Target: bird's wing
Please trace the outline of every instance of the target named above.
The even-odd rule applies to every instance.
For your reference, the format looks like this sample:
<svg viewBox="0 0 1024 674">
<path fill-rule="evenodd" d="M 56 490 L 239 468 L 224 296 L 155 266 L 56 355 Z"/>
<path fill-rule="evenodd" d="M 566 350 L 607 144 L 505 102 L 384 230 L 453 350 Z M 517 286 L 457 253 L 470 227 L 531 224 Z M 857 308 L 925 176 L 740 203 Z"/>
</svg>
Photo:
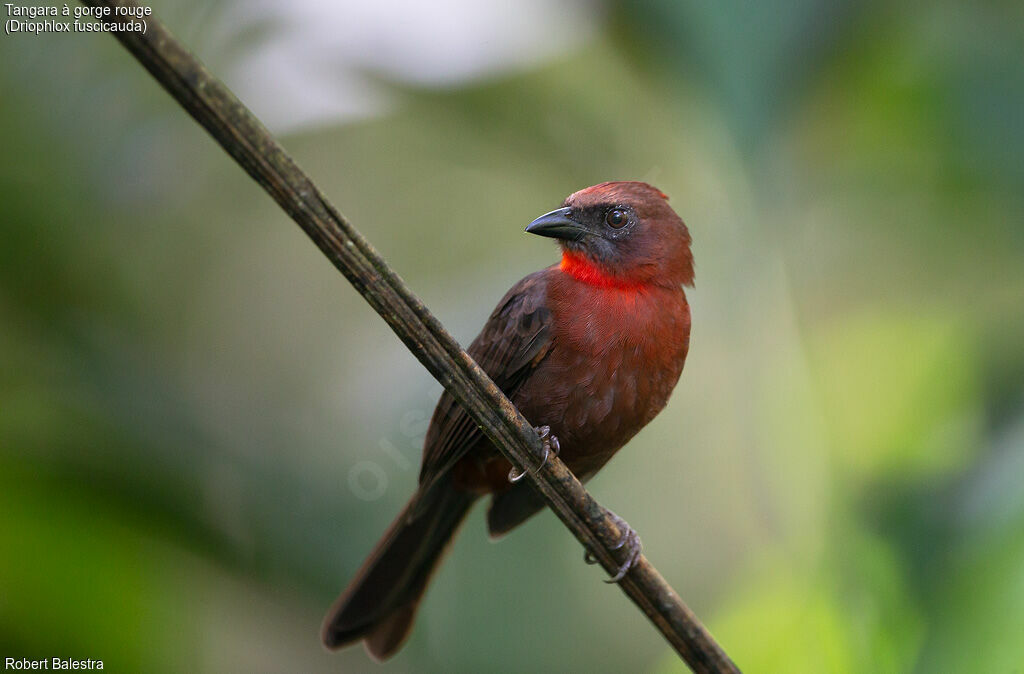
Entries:
<svg viewBox="0 0 1024 674">
<path fill-rule="evenodd" d="M 551 315 L 546 306 L 547 269 L 525 277 L 512 287 L 494 310 L 481 332 L 468 348 L 468 352 L 504 393 L 510 398 L 549 352 L 552 344 Z M 447 391 L 441 396 L 427 432 L 420 478 L 421 491 L 425 492 L 484 436 L 477 425 Z"/>
</svg>

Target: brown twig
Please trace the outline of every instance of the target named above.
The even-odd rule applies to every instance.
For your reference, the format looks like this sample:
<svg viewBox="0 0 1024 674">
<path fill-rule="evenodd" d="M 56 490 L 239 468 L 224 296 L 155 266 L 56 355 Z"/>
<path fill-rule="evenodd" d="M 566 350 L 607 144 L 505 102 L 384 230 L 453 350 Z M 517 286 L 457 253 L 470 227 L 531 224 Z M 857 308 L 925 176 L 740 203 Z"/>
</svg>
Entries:
<svg viewBox="0 0 1024 674">
<path fill-rule="evenodd" d="M 615 573 L 621 562 L 615 547 L 621 536 L 617 524 L 589 494 L 561 460 L 552 457 L 540 471 L 532 471 L 543 449 L 538 435 L 524 417 L 397 276 L 355 228 L 331 206 L 307 175 L 295 164 L 254 115 L 153 17 L 149 16 L 146 32 L 116 32 L 116 37 L 152 75 L 281 206 L 384 319 L 421 362 L 470 414 L 498 450 L 520 470 L 530 467 L 529 480 L 549 506 L 608 573 Z M 739 672 L 735 665 L 649 561 L 641 554 L 619 585 L 656 626 L 694 672 Z M 100 7 L 137 7 L 135 2 L 82 0 L 85 5 Z"/>
</svg>

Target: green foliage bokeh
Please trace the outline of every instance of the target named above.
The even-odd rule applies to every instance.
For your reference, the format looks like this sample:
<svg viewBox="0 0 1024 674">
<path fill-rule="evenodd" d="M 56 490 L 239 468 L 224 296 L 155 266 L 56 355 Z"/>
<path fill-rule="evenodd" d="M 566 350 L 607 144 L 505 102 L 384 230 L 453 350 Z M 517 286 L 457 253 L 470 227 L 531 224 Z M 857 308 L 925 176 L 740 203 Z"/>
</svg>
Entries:
<svg viewBox="0 0 1024 674">
<path fill-rule="evenodd" d="M 550 243 L 522 235 L 522 226 L 579 187 L 609 179 L 647 179 L 667 193 L 693 233 L 698 272 L 690 359 L 670 406 L 589 485 L 597 497 L 639 529 L 650 557 L 746 672 L 1003 672 L 1024 663 L 1024 498 L 1018 484 L 1024 462 L 1024 18 L 1015 3 L 854 3 L 819 0 L 754 3 L 665 1 L 603 5 L 599 33 L 573 50 L 519 73 L 437 91 L 388 83 L 396 103 L 377 117 L 285 135 L 287 149 L 464 344 L 511 282 L 556 259 Z M 379 671 L 358 649 L 327 655 L 317 641 L 319 618 L 414 487 L 421 437 L 439 388 L 302 234 L 106 35 L 0 37 L 0 116 L 4 159 L 0 166 L 0 656 L 102 658 L 110 671 Z M 655 630 L 581 558 L 581 550 L 548 513 L 493 546 L 475 512 L 428 595 L 410 644 L 385 669 L 392 671 L 684 671 Z M 170 25 L 217 72 L 228 72 L 238 52 L 261 49 L 262 31 L 219 47 L 191 16 L 209 5 L 183 2 L 162 9 Z"/>
</svg>

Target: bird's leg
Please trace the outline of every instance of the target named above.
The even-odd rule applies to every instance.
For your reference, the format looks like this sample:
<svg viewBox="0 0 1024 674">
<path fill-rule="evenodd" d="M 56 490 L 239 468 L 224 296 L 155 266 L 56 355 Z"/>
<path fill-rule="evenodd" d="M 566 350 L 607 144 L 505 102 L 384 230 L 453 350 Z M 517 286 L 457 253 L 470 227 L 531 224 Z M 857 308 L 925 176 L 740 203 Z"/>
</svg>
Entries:
<svg viewBox="0 0 1024 674">
<path fill-rule="evenodd" d="M 534 471 L 538 471 L 545 466 L 548 460 L 551 455 L 558 456 L 560 449 L 560 445 L 557 437 L 552 434 L 550 427 L 545 425 L 534 429 L 538 434 L 542 442 L 543 450 L 543 454 L 540 465 Z M 513 466 L 508 478 L 510 482 L 515 483 L 522 479 L 527 474 L 526 470 L 518 473 Z"/>
<path fill-rule="evenodd" d="M 622 518 L 607 509 L 607 514 L 615 523 L 620 532 L 620 539 L 610 550 L 619 550 L 625 547 L 626 551 L 625 558 L 615 575 L 610 579 L 604 581 L 608 583 L 618 583 L 633 566 L 641 554 L 642 544 L 638 535 Z M 596 564 L 597 560 L 589 549 L 584 554 L 584 561 L 588 564 Z"/>
</svg>

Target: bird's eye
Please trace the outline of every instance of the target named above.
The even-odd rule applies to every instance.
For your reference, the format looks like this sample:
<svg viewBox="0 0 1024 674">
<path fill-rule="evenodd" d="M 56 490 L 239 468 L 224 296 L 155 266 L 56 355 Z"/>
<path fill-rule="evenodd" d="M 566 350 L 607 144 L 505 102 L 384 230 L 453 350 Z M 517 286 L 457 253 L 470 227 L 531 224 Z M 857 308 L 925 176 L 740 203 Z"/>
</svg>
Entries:
<svg viewBox="0 0 1024 674">
<path fill-rule="evenodd" d="M 627 213 L 620 209 L 611 209 L 606 216 L 606 221 L 608 225 L 614 228 L 621 228 L 627 223 L 628 219 Z"/>
</svg>

